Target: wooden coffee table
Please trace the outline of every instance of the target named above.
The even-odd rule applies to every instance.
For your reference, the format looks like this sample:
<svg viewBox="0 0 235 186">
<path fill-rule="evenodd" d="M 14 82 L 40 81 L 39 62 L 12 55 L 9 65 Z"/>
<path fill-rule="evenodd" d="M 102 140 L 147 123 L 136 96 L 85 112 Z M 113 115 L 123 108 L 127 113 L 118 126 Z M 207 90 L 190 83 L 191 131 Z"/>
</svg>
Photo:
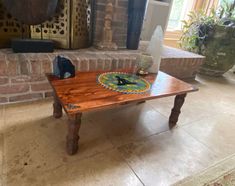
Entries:
<svg viewBox="0 0 235 186">
<path fill-rule="evenodd" d="M 173 109 L 169 118 L 169 124 L 170 128 L 174 127 L 177 123 L 181 108 L 184 102 L 187 93 L 197 91 L 198 89 L 191 85 L 168 75 L 160 71 L 157 76 L 155 74 L 151 74 L 144 77 L 147 80 L 152 84 L 151 92 L 144 94 L 125 94 L 106 89 L 100 85 L 97 81 L 97 76 L 105 71 L 100 71 L 98 72 L 78 72 L 74 78 L 60 80 L 54 76 L 50 74 L 47 75 L 49 81 L 54 91 L 54 105 L 53 103 L 54 110 L 53 115 L 56 119 L 62 117 L 62 107 L 68 115 L 69 120 L 68 124 L 67 145 L 67 152 L 70 156 L 74 154 L 78 151 L 79 129 L 80 129 L 82 113 L 93 110 L 115 107 L 115 106 L 138 102 L 172 96 L 176 96 Z M 120 71 L 123 72 L 128 72 L 126 71 Z"/>
</svg>

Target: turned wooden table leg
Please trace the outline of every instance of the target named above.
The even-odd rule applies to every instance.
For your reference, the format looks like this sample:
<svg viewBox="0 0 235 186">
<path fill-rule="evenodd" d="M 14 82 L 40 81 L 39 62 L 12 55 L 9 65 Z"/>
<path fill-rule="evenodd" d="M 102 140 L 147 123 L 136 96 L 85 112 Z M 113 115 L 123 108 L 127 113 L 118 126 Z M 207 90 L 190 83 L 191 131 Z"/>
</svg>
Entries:
<svg viewBox="0 0 235 186">
<path fill-rule="evenodd" d="M 56 95 L 54 95 L 53 111 L 53 113 L 54 118 L 61 118 L 63 114 L 62 110 L 62 106 L 59 101 Z"/>
<path fill-rule="evenodd" d="M 137 102 L 137 105 L 143 104 L 147 102 L 145 101 L 139 101 L 141 102 Z"/>
<path fill-rule="evenodd" d="M 169 127 L 172 128 L 177 124 L 179 116 L 181 112 L 181 109 L 184 103 L 185 99 L 185 98 L 187 94 L 180 94 L 182 95 L 178 95 L 175 97 L 174 106 L 171 112 L 171 114 L 169 118 Z"/>
<path fill-rule="evenodd" d="M 78 150 L 79 130 L 81 125 L 81 121 L 82 113 L 80 113 L 73 115 L 69 115 L 68 129 L 67 142 L 67 153 L 70 155 L 75 155 Z"/>
</svg>

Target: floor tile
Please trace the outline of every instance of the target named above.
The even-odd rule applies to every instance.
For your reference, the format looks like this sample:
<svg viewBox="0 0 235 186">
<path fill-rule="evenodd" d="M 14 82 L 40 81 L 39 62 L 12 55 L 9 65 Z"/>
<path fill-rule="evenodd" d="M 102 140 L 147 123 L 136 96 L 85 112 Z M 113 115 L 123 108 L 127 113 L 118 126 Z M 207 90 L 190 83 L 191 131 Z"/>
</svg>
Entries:
<svg viewBox="0 0 235 186">
<path fill-rule="evenodd" d="M 4 118 L 5 114 L 5 107 L 0 105 L 0 134 L 4 132 L 1 130 L 3 130 L 4 122 L 5 116 Z"/>
<path fill-rule="evenodd" d="M 182 127 L 182 128 L 199 141 L 214 151 L 220 156 L 223 158 L 231 154 L 235 153 L 235 140 L 234 136 L 235 126 L 235 115 L 227 114 L 221 114 L 213 117 L 209 117 L 193 123 L 189 125 L 185 126 Z"/>
<path fill-rule="evenodd" d="M 97 185 L 125 185 L 142 185 L 142 183 L 147 186 L 170 185 L 205 168 L 235 152 L 234 132 L 235 128 L 234 122 L 235 118 L 234 113 L 235 107 L 234 103 L 235 97 L 235 75 L 227 72 L 223 78 L 213 78 L 199 75 L 196 82 L 191 82 L 199 87 L 200 91 L 188 94 L 180 116 L 179 125 L 176 129 L 169 131 L 168 119 L 175 98 L 165 98 L 144 103 L 139 105 L 133 104 L 105 110 L 85 113 L 82 119 L 82 126 L 80 132 L 80 146 L 79 153 L 74 156 L 67 156 L 65 149 L 65 137 L 67 133 L 66 116 L 56 120 L 52 116 L 52 99 L 6 106 L 0 106 L 0 181 L 4 186 L 53 185 L 65 186 L 82 185 L 90 186 Z"/>
<path fill-rule="evenodd" d="M 182 125 L 190 123 L 194 121 L 196 121 L 204 117 L 211 116 L 209 115 L 214 115 L 214 109 L 212 112 L 208 112 L 208 109 L 211 109 L 210 103 L 209 105 L 207 102 L 208 101 L 197 99 L 198 96 L 194 94 L 199 94 L 197 93 L 192 93 L 187 95 L 184 105 L 182 106 L 181 113 L 179 117 L 178 125 Z M 151 101 L 149 101 L 149 103 L 154 109 L 162 114 L 167 117 L 169 117 L 171 113 L 171 109 L 173 108 L 174 101 L 174 97 L 170 97 L 168 98 L 164 98 Z"/>
<path fill-rule="evenodd" d="M 68 156 L 65 149 L 67 130 L 67 117 L 65 116 L 60 119 L 54 119 L 51 115 L 49 104 L 49 109 L 46 108 L 38 112 L 37 108 L 34 110 L 34 106 L 26 112 L 15 112 L 14 117 L 10 117 L 8 110 L 5 114 L 8 118 L 5 124 L 4 141 L 4 154 L 5 158 L 4 162 L 4 174 L 9 177 L 15 175 L 22 176 L 26 174 L 37 172 L 43 172 L 46 170 L 52 169 L 77 159 L 83 159 L 114 147 L 101 130 L 90 122 L 85 118 L 83 118 L 80 133 L 79 150 L 79 154 L 72 156 Z"/>
<path fill-rule="evenodd" d="M 33 108 L 33 110 L 35 109 L 43 111 L 41 110 L 46 109 L 52 109 L 52 107 L 53 99 L 49 98 L 49 99 L 35 101 L 20 103 L 5 105 L 5 109 L 9 114 L 13 114 L 14 115 L 15 113 L 24 112 L 30 112 Z"/>
<path fill-rule="evenodd" d="M 152 109 L 152 107 L 145 103 L 137 105 L 132 105 L 115 109 L 115 111 L 107 114 L 106 111 L 99 112 L 91 117 L 94 124 L 102 128 L 103 132 L 108 136 L 109 140 L 113 143 L 115 147 L 125 144 L 130 143 L 131 141 L 140 139 L 154 134 L 163 132 L 169 130 L 168 119 L 159 113 Z"/>
<path fill-rule="evenodd" d="M 224 78 L 213 79 L 208 77 L 204 77 L 204 79 L 199 77 L 197 82 L 193 82 L 196 86 L 200 87 L 198 92 L 190 93 L 186 96 L 185 102 L 181 110 L 182 111 L 179 120 L 178 125 L 182 125 L 190 123 L 207 117 L 212 116 L 223 113 L 228 114 L 233 114 L 235 109 L 235 105 L 230 101 L 235 99 L 235 84 L 229 82 Z M 174 101 L 174 97 L 168 97 L 170 98 L 165 98 L 154 100 L 149 102 L 153 107 L 155 109 L 162 114 L 168 117 L 170 114 Z"/>
<path fill-rule="evenodd" d="M 136 176 L 121 157 L 116 149 L 111 151 L 108 151 L 89 158 L 78 161 L 70 162 L 63 166 L 57 168 L 53 170 L 45 172 L 41 175 L 37 175 L 31 174 L 25 175 L 21 178 L 12 175 L 12 179 L 7 180 L 8 186 L 33 186 L 31 185 L 43 186 L 47 185 L 54 186 L 100 186 L 141 186 L 142 184 Z"/>
<path fill-rule="evenodd" d="M 217 157 L 206 147 L 197 141 L 181 129 L 175 129 L 172 131 L 167 132 L 157 135 L 155 135 L 145 140 L 125 145 L 119 148 L 119 150 L 123 156 L 132 168 L 133 170 L 142 181 L 145 185 L 152 186 L 167 186 L 172 184 L 208 166 L 212 163 L 216 161 Z"/>
<path fill-rule="evenodd" d="M 226 73 L 221 77 L 212 77 L 198 74 L 197 77 L 197 81 L 201 81 L 199 82 L 209 85 L 211 85 L 212 88 L 216 88 L 216 86 L 213 85 L 217 85 L 217 87 L 218 89 L 218 86 L 230 88 L 232 89 L 234 87 L 230 86 L 235 84 L 235 74 L 230 71 L 229 71 Z"/>
<path fill-rule="evenodd" d="M 5 123 L 3 128 L 4 132 L 5 133 L 15 129 L 16 128 L 20 129 L 19 128 L 26 123 L 32 123 L 32 125 L 34 121 L 38 121 L 45 118 L 53 116 L 52 115 L 52 102 L 50 101 L 40 101 L 42 102 L 36 101 L 38 102 L 32 102 L 20 104 L 11 105 L 7 105 L 5 109 Z"/>
<path fill-rule="evenodd" d="M 4 155 L 3 150 L 3 136 L 4 135 L 0 134 L 0 186 L 3 186 L 3 153 Z"/>
</svg>

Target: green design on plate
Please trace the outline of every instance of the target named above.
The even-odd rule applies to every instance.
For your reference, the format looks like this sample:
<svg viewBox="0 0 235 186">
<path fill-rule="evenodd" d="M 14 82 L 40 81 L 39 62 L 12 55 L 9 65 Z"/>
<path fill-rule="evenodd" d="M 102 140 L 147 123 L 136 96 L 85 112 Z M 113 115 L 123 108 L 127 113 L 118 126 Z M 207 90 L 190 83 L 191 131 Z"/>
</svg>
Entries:
<svg viewBox="0 0 235 186">
<path fill-rule="evenodd" d="M 145 79 L 141 78 L 138 76 L 131 74 L 119 72 L 107 72 L 109 73 L 104 73 L 100 75 L 99 74 L 98 81 L 99 83 L 106 88 L 111 90 L 123 93 L 130 94 L 139 94 L 144 93 L 150 90 L 151 86 L 151 84 L 147 81 Z M 121 79 L 121 81 L 118 81 L 118 79 Z M 123 79 L 124 81 L 124 82 L 122 81 Z"/>
</svg>

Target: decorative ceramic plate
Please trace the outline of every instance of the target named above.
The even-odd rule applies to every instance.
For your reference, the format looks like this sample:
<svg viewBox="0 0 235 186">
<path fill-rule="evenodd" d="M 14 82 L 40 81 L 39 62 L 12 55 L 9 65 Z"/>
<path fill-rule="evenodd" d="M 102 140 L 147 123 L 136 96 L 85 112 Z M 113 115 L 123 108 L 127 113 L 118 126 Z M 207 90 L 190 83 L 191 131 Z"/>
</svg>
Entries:
<svg viewBox="0 0 235 186">
<path fill-rule="evenodd" d="M 98 82 L 103 86 L 108 89 L 119 92 L 129 94 L 138 94 L 145 93 L 149 91 L 151 87 L 151 84 L 147 81 L 146 80 L 135 75 L 121 72 L 107 72 L 109 73 L 104 73 L 98 76 Z"/>
</svg>

